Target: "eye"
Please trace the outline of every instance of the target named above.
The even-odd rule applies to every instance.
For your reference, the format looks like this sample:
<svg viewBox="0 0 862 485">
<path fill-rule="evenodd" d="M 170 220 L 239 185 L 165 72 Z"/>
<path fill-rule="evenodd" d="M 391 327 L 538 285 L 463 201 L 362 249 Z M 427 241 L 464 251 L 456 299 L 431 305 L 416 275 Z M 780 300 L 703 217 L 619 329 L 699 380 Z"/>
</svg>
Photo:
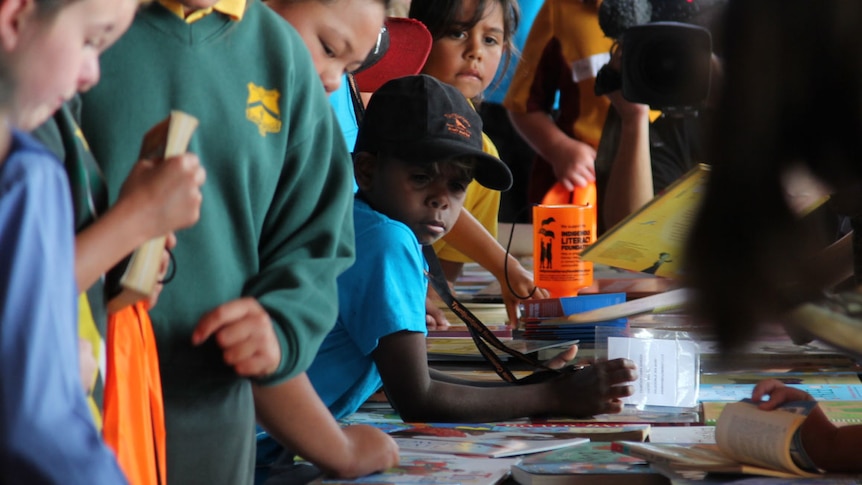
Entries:
<svg viewBox="0 0 862 485">
<path fill-rule="evenodd" d="M 498 45 L 500 44 L 500 40 L 495 36 L 486 36 L 484 40 L 485 44 L 488 45 Z"/>
<path fill-rule="evenodd" d="M 451 31 L 446 35 L 450 38 L 458 40 L 462 39 L 467 37 L 467 32 L 464 30 L 459 29 L 457 30 L 453 30 Z"/>
<path fill-rule="evenodd" d="M 322 48 L 324 52 L 327 57 L 332 58 L 336 57 L 336 55 L 334 51 L 322 40 L 320 40 L 320 43 Z"/>
<path fill-rule="evenodd" d="M 410 181 L 415 184 L 419 186 L 423 186 L 429 184 L 433 180 L 433 176 L 426 172 L 415 172 L 410 174 Z"/>
<path fill-rule="evenodd" d="M 454 180 L 450 181 L 449 186 L 450 190 L 454 193 L 458 194 L 466 192 L 468 186 L 471 180 L 462 179 L 464 180 Z"/>
</svg>

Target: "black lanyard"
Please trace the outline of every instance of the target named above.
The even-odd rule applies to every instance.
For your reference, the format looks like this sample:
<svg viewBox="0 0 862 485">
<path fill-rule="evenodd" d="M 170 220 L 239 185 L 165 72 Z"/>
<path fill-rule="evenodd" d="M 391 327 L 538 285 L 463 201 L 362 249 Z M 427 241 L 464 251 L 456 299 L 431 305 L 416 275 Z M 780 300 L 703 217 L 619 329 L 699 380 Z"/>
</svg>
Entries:
<svg viewBox="0 0 862 485">
<path fill-rule="evenodd" d="M 493 367 L 496 373 L 505 381 L 517 384 L 533 383 L 567 372 L 579 370 L 581 366 L 567 366 L 561 369 L 552 369 L 535 359 L 516 350 L 509 348 L 494 335 L 481 321 L 457 300 L 451 292 L 438 258 L 432 245 L 424 245 L 423 252 L 429 267 L 427 275 L 431 285 L 440 297 L 447 305 L 467 326 L 473 340 L 481 354 Z M 494 351 L 490 348 L 491 346 L 512 356 L 532 366 L 548 372 L 534 374 L 521 379 L 517 379 Z"/>
</svg>

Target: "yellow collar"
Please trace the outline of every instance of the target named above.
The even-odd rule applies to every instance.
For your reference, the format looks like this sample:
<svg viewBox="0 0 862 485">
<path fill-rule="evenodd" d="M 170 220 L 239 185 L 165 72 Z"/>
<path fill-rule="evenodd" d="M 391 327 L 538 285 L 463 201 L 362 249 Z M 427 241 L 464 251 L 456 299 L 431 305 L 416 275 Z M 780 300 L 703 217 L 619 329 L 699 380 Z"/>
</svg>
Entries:
<svg viewBox="0 0 862 485">
<path fill-rule="evenodd" d="M 177 0 L 158 0 L 160 4 L 182 19 L 187 23 L 192 23 L 200 19 L 213 12 L 219 12 L 237 21 L 241 20 L 245 11 L 247 2 L 246 0 L 219 0 L 216 4 L 211 7 L 194 11 L 187 15 L 185 14 L 183 5 Z"/>
</svg>

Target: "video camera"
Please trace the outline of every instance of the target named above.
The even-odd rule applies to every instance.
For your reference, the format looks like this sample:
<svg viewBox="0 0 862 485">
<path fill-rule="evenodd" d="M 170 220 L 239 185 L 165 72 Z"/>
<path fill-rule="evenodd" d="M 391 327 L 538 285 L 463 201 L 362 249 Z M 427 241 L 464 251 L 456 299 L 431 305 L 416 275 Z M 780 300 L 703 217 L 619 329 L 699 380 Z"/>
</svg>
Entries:
<svg viewBox="0 0 862 485">
<path fill-rule="evenodd" d="M 600 8 L 599 22 L 606 35 L 617 39 L 623 48 L 620 72 L 606 66 L 601 69 L 596 80 L 596 94 L 601 95 L 619 89 L 627 101 L 649 105 L 653 109 L 682 112 L 695 111 L 704 104 L 709 93 L 712 46 L 712 36 L 707 28 L 687 22 L 719 4 L 724 0 L 654 0 L 650 2 L 643 0 L 604 0 Z"/>
</svg>

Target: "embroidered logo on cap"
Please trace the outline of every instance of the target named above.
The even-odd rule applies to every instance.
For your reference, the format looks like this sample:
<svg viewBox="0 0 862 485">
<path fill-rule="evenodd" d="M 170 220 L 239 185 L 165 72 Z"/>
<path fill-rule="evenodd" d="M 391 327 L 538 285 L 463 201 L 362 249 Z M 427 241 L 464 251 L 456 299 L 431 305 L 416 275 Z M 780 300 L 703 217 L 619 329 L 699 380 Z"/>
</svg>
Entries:
<svg viewBox="0 0 862 485">
<path fill-rule="evenodd" d="M 449 132 L 456 134 L 468 139 L 472 138 L 472 128 L 470 122 L 462 115 L 455 113 L 451 113 L 443 115 L 447 119 L 447 123 L 446 127 Z"/>
</svg>

